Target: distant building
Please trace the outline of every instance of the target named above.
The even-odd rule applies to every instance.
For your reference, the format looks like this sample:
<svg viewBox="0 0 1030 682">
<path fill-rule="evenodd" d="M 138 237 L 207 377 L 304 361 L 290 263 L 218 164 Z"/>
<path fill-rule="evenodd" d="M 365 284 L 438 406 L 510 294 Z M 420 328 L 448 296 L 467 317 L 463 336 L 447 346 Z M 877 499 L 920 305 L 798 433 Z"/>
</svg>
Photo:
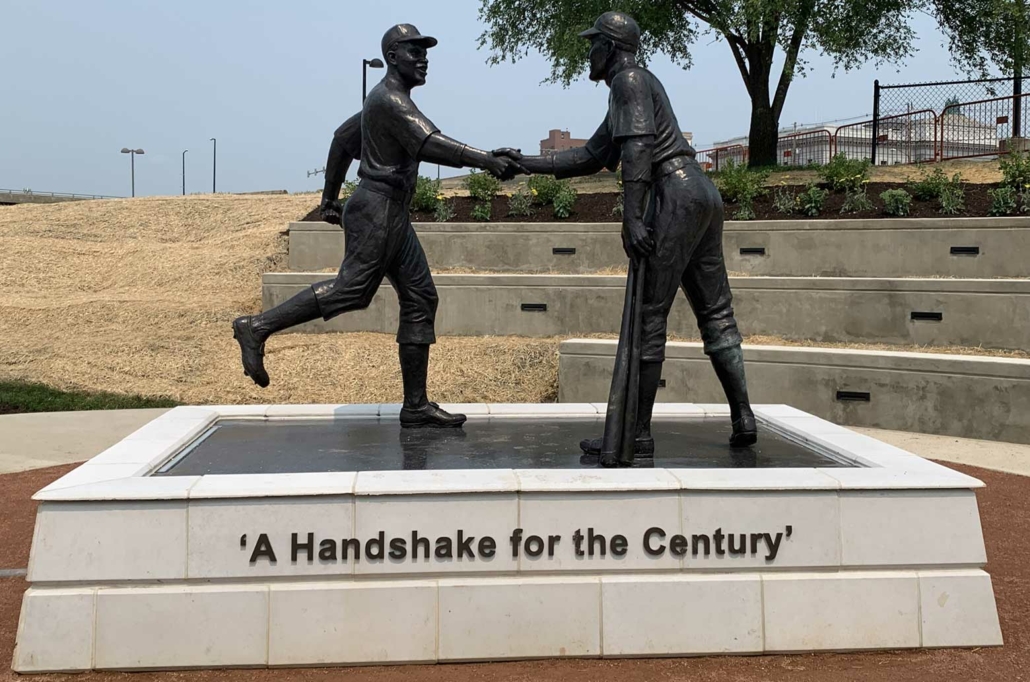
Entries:
<svg viewBox="0 0 1030 682">
<path fill-rule="evenodd" d="M 540 153 L 544 155 L 576 147 L 584 146 L 588 140 L 572 138 L 568 130 L 563 131 L 558 129 L 553 129 L 549 131 L 548 138 L 540 141 Z"/>
</svg>

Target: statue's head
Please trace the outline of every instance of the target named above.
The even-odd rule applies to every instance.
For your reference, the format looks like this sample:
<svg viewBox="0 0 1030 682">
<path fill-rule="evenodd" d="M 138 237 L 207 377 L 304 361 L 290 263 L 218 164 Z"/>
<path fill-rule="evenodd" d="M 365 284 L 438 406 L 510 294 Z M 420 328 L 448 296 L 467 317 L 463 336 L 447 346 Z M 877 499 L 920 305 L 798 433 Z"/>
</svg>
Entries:
<svg viewBox="0 0 1030 682">
<path fill-rule="evenodd" d="M 590 66 L 589 78 L 595 82 L 604 80 L 617 55 L 621 51 L 635 55 L 638 51 L 640 39 L 640 29 L 635 20 L 627 14 L 613 11 L 602 14 L 591 28 L 579 34 L 581 37 L 589 39 L 591 43 L 589 54 Z"/>
<path fill-rule="evenodd" d="M 428 70 L 428 49 L 438 44 L 437 38 L 421 35 L 417 28 L 409 24 L 400 24 L 388 29 L 382 40 L 382 53 L 388 69 L 400 76 L 408 87 L 415 87 L 425 84 Z"/>
</svg>

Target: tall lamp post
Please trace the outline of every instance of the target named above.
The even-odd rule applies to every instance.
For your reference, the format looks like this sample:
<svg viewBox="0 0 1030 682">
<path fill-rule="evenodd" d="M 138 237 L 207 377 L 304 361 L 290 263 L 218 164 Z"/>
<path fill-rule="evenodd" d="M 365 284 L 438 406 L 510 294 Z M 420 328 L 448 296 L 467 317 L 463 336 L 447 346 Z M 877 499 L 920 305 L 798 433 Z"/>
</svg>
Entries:
<svg viewBox="0 0 1030 682">
<path fill-rule="evenodd" d="M 367 96 L 367 67 L 378 68 L 384 68 L 384 64 L 382 60 L 377 57 L 372 60 L 363 59 L 363 89 L 362 102 L 363 104 Z"/>
<path fill-rule="evenodd" d="M 137 154 L 141 155 L 145 153 L 143 149 L 135 149 L 123 148 L 120 153 L 126 154 L 130 154 L 131 164 L 132 190 L 132 197 L 136 196 L 135 195 L 134 182 L 134 158 Z"/>
<path fill-rule="evenodd" d="M 213 165 L 212 188 L 212 193 L 216 193 L 216 180 L 217 158 L 217 142 L 216 138 L 209 138 L 213 143 Z"/>
<path fill-rule="evenodd" d="M 185 188 L 186 182 L 185 159 L 185 155 L 189 150 L 187 149 L 182 152 L 182 195 L 184 196 L 186 195 Z"/>
</svg>

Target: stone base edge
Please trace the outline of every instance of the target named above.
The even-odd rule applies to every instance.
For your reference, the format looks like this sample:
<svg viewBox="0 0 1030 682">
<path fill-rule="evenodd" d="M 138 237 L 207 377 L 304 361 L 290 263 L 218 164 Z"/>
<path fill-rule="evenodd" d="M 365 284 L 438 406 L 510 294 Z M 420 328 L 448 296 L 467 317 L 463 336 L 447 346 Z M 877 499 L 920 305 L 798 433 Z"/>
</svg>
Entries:
<svg viewBox="0 0 1030 682">
<path fill-rule="evenodd" d="M 979 569 L 658 575 L 642 574 L 400 580 L 267 582 L 126 586 L 31 587 L 25 594 L 12 669 L 20 673 L 201 668 L 319 666 L 510 660 L 538 658 L 683 656 L 1002 645 L 1002 638 L 990 576 Z"/>
</svg>

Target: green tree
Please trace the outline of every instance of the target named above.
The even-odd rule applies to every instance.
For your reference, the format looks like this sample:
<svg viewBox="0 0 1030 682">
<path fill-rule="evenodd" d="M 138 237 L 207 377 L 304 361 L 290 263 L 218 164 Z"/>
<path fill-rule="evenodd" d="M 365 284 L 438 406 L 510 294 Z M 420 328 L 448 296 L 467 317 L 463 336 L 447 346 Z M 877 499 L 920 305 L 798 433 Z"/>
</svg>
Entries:
<svg viewBox="0 0 1030 682">
<path fill-rule="evenodd" d="M 481 0 L 479 17 L 487 26 L 478 43 L 492 51 L 490 62 L 516 61 L 535 48 L 552 62 L 550 81 L 567 85 L 586 70 L 588 43 L 576 36 L 605 11 L 622 10 L 635 17 L 642 29 L 641 56 L 643 60 L 660 51 L 685 68 L 691 65 L 690 46 L 699 36 L 711 33 L 728 45 L 751 100 L 750 143 L 750 166 L 762 166 L 776 164 L 776 142 L 780 116 L 793 78 L 805 73 L 804 51 L 816 50 L 832 57 L 836 66 L 848 70 L 869 60 L 897 62 L 912 53 L 913 32 L 908 24 L 908 13 L 919 0 L 621 0 Z M 774 84 L 773 66 L 780 51 L 783 65 Z"/>
<path fill-rule="evenodd" d="M 1013 78 L 1013 136 L 1019 136 L 1027 131 L 1020 131 L 1022 102 L 1018 96 L 1022 93 L 1022 80 L 1030 47 L 1030 28 L 1025 0 L 932 0 L 934 12 L 941 29 L 949 39 L 952 61 L 961 70 L 973 77 L 989 77 L 992 66 Z"/>
</svg>

